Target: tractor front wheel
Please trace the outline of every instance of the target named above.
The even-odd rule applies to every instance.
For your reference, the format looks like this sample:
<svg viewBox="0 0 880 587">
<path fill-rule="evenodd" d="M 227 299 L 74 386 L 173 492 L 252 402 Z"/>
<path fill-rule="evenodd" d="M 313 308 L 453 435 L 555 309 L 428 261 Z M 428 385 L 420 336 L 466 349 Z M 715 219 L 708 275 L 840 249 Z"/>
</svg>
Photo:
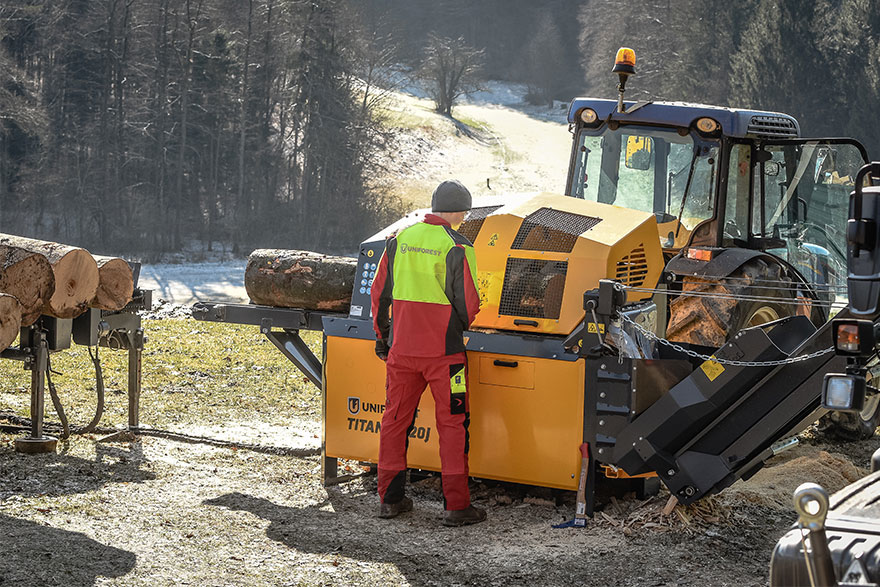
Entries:
<svg viewBox="0 0 880 587">
<path fill-rule="evenodd" d="M 825 434 L 829 434 L 845 440 L 864 440 L 872 437 L 880 423 L 880 394 L 874 394 L 865 398 L 864 408 L 859 412 L 832 412 L 823 417 L 819 424 L 819 430 Z"/>
<path fill-rule="evenodd" d="M 684 277 L 682 284 L 682 294 L 670 303 L 670 316 L 666 336 L 668 340 L 719 348 L 735 334 L 745 328 L 756 326 L 794 314 L 796 310 L 793 284 L 784 277 L 780 266 L 761 259 L 752 259 L 730 276 L 714 280 L 698 277 Z"/>
</svg>

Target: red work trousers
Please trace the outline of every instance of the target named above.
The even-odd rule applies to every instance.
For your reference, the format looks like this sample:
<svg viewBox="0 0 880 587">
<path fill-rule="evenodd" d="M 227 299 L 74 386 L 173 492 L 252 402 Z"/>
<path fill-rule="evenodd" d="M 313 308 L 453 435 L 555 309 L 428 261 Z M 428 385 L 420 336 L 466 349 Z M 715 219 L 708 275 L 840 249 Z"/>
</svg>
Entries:
<svg viewBox="0 0 880 587">
<path fill-rule="evenodd" d="M 430 385 L 435 405 L 435 417 L 438 436 L 445 509 L 450 510 L 463 510 L 471 504 L 468 486 L 469 410 L 468 392 L 464 392 L 464 405 L 461 405 L 460 393 L 453 398 L 451 376 L 467 366 L 464 353 L 438 357 L 415 357 L 396 354 L 392 348 L 386 363 L 386 403 L 381 426 L 378 471 L 378 492 L 382 503 L 397 503 L 404 497 L 405 474 L 407 466 L 406 455 L 410 431 L 414 425 L 417 407 L 426 385 Z"/>
</svg>

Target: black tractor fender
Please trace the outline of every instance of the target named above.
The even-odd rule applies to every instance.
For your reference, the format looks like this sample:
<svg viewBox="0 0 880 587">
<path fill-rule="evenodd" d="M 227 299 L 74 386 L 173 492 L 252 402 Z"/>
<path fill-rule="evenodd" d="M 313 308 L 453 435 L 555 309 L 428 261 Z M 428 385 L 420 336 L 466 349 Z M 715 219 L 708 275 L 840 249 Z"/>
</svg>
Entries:
<svg viewBox="0 0 880 587">
<path fill-rule="evenodd" d="M 710 261 L 703 261 L 686 257 L 687 249 L 683 249 L 669 261 L 663 270 L 669 283 L 676 281 L 676 277 L 693 276 L 691 277 L 717 278 L 726 277 L 732 274 L 752 259 L 761 258 L 772 264 L 778 265 L 783 268 L 785 272 L 801 283 L 809 291 L 813 290 L 796 269 L 781 258 L 759 250 L 739 248 L 707 248 L 713 253 Z"/>
</svg>

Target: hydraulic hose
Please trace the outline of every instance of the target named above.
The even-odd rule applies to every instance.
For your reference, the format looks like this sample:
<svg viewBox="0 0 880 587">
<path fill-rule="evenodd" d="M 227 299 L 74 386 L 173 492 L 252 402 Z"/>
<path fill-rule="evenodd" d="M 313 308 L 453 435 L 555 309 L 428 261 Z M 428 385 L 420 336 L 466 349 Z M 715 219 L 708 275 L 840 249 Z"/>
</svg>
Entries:
<svg viewBox="0 0 880 587">
<path fill-rule="evenodd" d="M 91 421 L 86 426 L 71 430 L 63 407 L 61 403 L 55 386 L 51 378 L 52 369 L 50 364 L 47 362 L 46 378 L 52 402 L 61 423 L 62 428 L 61 439 L 67 439 L 71 433 L 78 434 L 86 434 L 95 431 L 103 415 L 105 398 L 105 389 L 101 364 L 98 351 L 98 347 L 95 347 L 95 353 L 89 346 L 89 354 L 95 368 L 97 401 L 95 413 Z"/>
</svg>

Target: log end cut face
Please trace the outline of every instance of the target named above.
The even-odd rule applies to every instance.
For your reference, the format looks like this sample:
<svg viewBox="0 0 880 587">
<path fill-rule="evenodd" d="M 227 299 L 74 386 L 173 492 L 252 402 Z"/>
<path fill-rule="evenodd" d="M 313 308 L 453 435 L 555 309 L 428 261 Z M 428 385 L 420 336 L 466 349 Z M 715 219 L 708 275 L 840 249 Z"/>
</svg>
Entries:
<svg viewBox="0 0 880 587">
<path fill-rule="evenodd" d="M 99 281 L 99 274 L 97 264 L 89 252 L 83 249 L 72 249 L 52 264 L 55 277 L 55 291 L 49 301 L 44 308 L 44 313 L 59 318 L 73 318 L 85 312 L 94 299 L 98 289 Z"/>
<path fill-rule="evenodd" d="M 0 351 L 5 349 L 14 342 L 19 333 L 21 325 L 21 306 L 17 299 L 10 295 L 0 293 Z"/>
<path fill-rule="evenodd" d="M 53 295 L 55 288 L 55 280 L 52 268 L 45 256 L 24 251 L 0 245 L 0 291 L 16 297 L 21 305 L 21 326 L 29 326 L 35 322 L 42 313 L 44 305 Z"/>
<path fill-rule="evenodd" d="M 97 292 L 91 306 L 110 311 L 118 311 L 125 307 L 131 300 L 133 292 L 133 277 L 131 267 L 126 261 L 120 258 L 95 257 L 99 271 L 99 284 Z"/>
</svg>

